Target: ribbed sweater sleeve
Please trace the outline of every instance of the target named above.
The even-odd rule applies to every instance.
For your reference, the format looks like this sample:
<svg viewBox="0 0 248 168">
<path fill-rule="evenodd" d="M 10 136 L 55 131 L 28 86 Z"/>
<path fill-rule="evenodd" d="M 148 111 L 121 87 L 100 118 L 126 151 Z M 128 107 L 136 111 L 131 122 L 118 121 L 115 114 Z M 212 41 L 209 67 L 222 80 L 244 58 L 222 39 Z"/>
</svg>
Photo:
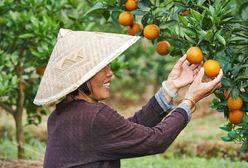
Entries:
<svg viewBox="0 0 248 168">
<path fill-rule="evenodd" d="M 143 125 L 137 124 L 125 119 L 121 116 L 115 111 L 107 106 L 103 106 L 96 114 L 92 123 L 91 135 L 92 143 L 92 149 L 96 151 L 98 159 L 102 160 L 113 160 L 147 155 L 160 153 L 165 151 L 169 146 L 175 139 L 181 131 L 187 124 L 188 119 L 187 112 L 181 108 L 177 108 L 169 115 L 165 119 L 155 126 L 150 128 Z"/>
</svg>

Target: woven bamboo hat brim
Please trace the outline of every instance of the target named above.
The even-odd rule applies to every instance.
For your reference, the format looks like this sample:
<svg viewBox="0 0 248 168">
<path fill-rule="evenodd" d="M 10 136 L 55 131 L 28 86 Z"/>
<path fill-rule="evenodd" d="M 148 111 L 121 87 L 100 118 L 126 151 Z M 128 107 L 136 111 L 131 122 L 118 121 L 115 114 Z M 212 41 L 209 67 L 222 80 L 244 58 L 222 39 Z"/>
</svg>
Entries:
<svg viewBox="0 0 248 168">
<path fill-rule="evenodd" d="M 36 96 L 34 100 L 34 104 L 39 105 L 43 105 L 48 104 L 54 102 L 68 94 L 76 89 L 81 85 L 92 77 L 103 68 L 113 61 L 117 57 L 128 48 L 137 41 L 141 37 L 120 34 L 110 33 L 94 32 L 78 31 L 74 31 L 66 29 L 60 29 L 58 36 L 57 42 L 55 46 L 51 55 L 44 74 L 41 80 Z"/>
</svg>

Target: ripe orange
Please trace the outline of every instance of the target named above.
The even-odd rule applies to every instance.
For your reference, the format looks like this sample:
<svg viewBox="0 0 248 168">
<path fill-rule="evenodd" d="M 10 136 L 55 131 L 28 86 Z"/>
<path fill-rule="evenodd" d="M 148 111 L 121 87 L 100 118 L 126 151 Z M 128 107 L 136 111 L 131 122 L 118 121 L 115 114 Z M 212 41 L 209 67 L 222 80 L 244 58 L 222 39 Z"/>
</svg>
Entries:
<svg viewBox="0 0 248 168">
<path fill-rule="evenodd" d="M 183 10 L 181 13 L 181 15 L 186 16 L 190 14 L 191 13 L 190 10 Z"/>
<path fill-rule="evenodd" d="M 234 99 L 230 96 L 227 101 L 227 105 L 230 110 L 237 110 L 241 109 L 243 105 L 243 101 L 241 97 L 237 97 L 237 99 Z"/>
<path fill-rule="evenodd" d="M 139 24 L 135 22 L 134 21 L 133 25 L 129 26 L 127 30 L 127 31 L 129 35 L 133 35 L 133 36 L 137 33 L 141 31 L 141 27 L 140 24 Z"/>
<path fill-rule="evenodd" d="M 234 124 L 240 124 L 242 120 L 242 118 L 244 114 L 244 112 L 240 110 L 236 110 L 229 112 L 229 117 L 228 117 L 230 122 Z"/>
<path fill-rule="evenodd" d="M 204 71 L 206 75 L 206 76 L 211 77 L 216 77 L 219 73 L 220 69 L 220 65 L 218 61 L 214 60 L 208 60 L 204 63 L 203 68 L 204 66 Z"/>
<path fill-rule="evenodd" d="M 125 11 L 120 14 L 118 19 L 120 24 L 125 26 L 129 26 L 133 24 L 134 20 L 134 16 L 129 12 Z"/>
<path fill-rule="evenodd" d="M 127 0 L 125 4 L 126 11 L 127 10 L 131 11 L 137 9 L 138 7 L 137 1 L 135 0 Z"/>
<path fill-rule="evenodd" d="M 187 60 L 192 64 L 197 64 L 201 63 L 201 60 L 202 62 L 204 56 L 201 49 L 197 47 L 192 47 L 188 49 L 186 53 L 187 57 Z"/>
<path fill-rule="evenodd" d="M 37 74 L 42 76 L 44 74 L 45 68 L 46 67 L 38 67 L 37 66 L 36 71 Z"/>
<path fill-rule="evenodd" d="M 150 40 L 153 40 L 157 38 L 158 36 L 159 38 L 160 31 L 159 27 L 157 25 L 153 24 L 151 24 L 147 25 L 144 29 L 144 33 L 143 31 L 145 37 Z"/>
<path fill-rule="evenodd" d="M 157 43 L 156 50 L 160 55 L 167 55 L 169 53 L 169 49 L 171 45 L 170 44 L 169 42 L 165 40 L 166 41 L 161 41 Z"/>
</svg>

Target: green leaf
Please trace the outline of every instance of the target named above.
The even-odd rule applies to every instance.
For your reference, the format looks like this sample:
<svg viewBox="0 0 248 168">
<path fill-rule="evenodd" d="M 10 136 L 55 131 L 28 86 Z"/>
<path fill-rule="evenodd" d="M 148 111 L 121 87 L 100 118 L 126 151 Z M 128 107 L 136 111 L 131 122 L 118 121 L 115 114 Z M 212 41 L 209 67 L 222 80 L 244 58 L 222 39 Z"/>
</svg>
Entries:
<svg viewBox="0 0 248 168">
<path fill-rule="evenodd" d="M 107 22 L 108 18 L 109 20 L 110 15 L 110 11 L 106 10 L 104 10 L 103 13 L 103 15 Z"/>
<path fill-rule="evenodd" d="M 101 2 L 97 2 L 94 6 L 87 11 L 85 12 L 84 16 L 86 16 L 95 11 L 101 9 L 107 9 L 107 6 Z"/>
<path fill-rule="evenodd" d="M 114 22 L 118 24 L 118 19 L 120 12 L 118 11 L 114 11 L 111 13 L 111 17 Z"/>
<path fill-rule="evenodd" d="M 232 132 L 231 130 L 228 134 L 229 137 L 233 139 L 236 139 L 238 137 L 238 133 L 234 130 Z"/>
<path fill-rule="evenodd" d="M 184 26 L 187 26 L 188 24 L 188 22 L 186 18 L 180 15 L 178 15 L 178 18 Z"/>
<path fill-rule="evenodd" d="M 202 4 L 207 0 L 198 0 L 197 5 L 198 6 L 204 5 Z"/>
<path fill-rule="evenodd" d="M 195 42 L 191 37 L 186 34 L 184 34 L 184 36 L 190 43 L 194 44 Z"/>
<path fill-rule="evenodd" d="M 245 114 L 242 118 L 242 122 L 245 123 L 247 123 L 248 125 L 248 116 L 246 115 Z"/>
<path fill-rule="evenodd" d="M 180 29 L 179 25 L 176 25 L 175 28 L 175 32 L 179 37 L 180 35 Z"/>
<path fill-rule="evenodd" d="M 222 82 L 223 87 L 231 87 L 232 86 L 232 82 L 231 79 L 227 78 L 228 77 L 223 77 L 221 82 Z"/>
<path fill-rule="evenodd" d="M 225 130 L 223 131 L 228 131 L 228 132 L 232 130 L 233 126 L 231 123 L 229 123 L 225 125 L 220 127 L 220 129 Z"/>
<path fill-rule="evenodd" d="M 213 32 L 211 30 L 209 31 L 208 31 L 204 37 L 205 39 L 206 40 L 210 42 L 211 42 L 213 36 Z"/>
<path fill-rule="evenodd" d="M 220 34 L 216 33 L 216 36 L 218 40 L 221 44 L 225 46 L 226 45 L 226 41 L 225 40 Z"/>
<path fill-rule="evenodd" d="M 232 138 L 228 136 L 224 136 L 226 137 L 221 137 L 221 138 L 224 142 L 228 142 L 233 141 L 233 138 Z"/>
<path fill-rule="evenodd" d="M 233 88 L 231 91 L 231 94 L 232 98 L 236 99 L 240 94 L 240 92 L 237 88 Z"/>
<path fill-rule="evenodd" d="M 24 33 L 26 34 L 21 34 L 19 37 L 19 38 L 24 39 L 31 38 L 35 36 L 34 34 L 28 33 Z"/>
<path fill-rule="evenodd" d="M 142 15 L 146 14 L 146 12 L 138 9 L 133 11 L 132 10 L 132 14 L 136 16 L 136 15 L 139 16 L 144 16 Z"/>
<path fill-rule="evenodd" d="M 191 13 L 194 18 L 200 23 L 202 19 L 202 15 L 198 12 L 192 9 L 191 8 Z"/>
<path fill-rule="evenodd" d="M 240 97 L 244 100 L 242 101 L 248 102 L 248 94 L 245 92 L 244 92 L 240 94 Z"/>
<path fill-rule="evenodd" d="M 214 7 L 210 5 L 209 8 L 209 10 L 212 16 L 214 16 L 215 12 L 215 11 Z"/>
<path fill-rule="evenodd" d="M 247 20 L 248 18 L 248 2 L 244 3 L 240 6 L 239 12 L 239 15 L 245 20 Z"/>
</svg>

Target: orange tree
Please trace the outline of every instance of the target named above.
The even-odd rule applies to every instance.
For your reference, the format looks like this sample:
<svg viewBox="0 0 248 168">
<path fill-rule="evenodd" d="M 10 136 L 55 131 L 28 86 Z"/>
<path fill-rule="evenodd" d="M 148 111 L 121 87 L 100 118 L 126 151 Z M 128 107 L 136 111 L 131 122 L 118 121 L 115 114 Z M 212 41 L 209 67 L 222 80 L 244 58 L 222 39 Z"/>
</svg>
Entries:
<svg viewBox="0 0 248 168">
<path fill-rule="evenodd" d="M 86 11 L 93 5 L 91 1 L 69 0 L 55 1 L 57 0 L 24 0 L 20 1 L 8 0 L 1 0 L 0 3 L 0 83 L 0 107 L 13 116 L 16 127 L 16 141 L 18 145 L 18 158 L 24 158 L 24 146 L 25 142 L 24 129 L 22 120 L 24 111 L 26 111 L 28 115 L 28 123 L 38 124 L 41 120 L 41 116 L 47 113 L 48 108 L 42 107 L 37 107 L 32 103 L 45 67 L 56 40 L 57 33 L 60 27 L 76 30 L 100 30 L 109 29 L 112 25 L 109 27 L 101 13 L 95 12 L 95 17 L 88 17 Z M 104 24 L 104 27 L 100 26 Z"/>
<path fill-rule="evenodd" d="M 134 16 L 133 22 L 137 22 L 141 24 L 143 28 L 149 25 L 157 25 L 159 29 L 150 30 L 153 38 L 149 38 L 154 45 L 161 41 L 167 40 L 170 44 L 170 55 L 175 56 L 180 56 L 185 53 L 190 47 L 197 46 L 203 51 L 204 57 L 204 61 L 211 59 L 216 60 L 224 71 L 224 75 L 221 88 L 217 89 L 215 92 L 216 97 L 213 101 L 211 107 L 223 113 L 223 115 L 231 121 L 220 128 L 227 131 L 227 135 L 222 139 L 225 141 L 231 141 L 238 142 L 242 144 L 241 150 L 248 152 L 248 118 L 246 113 L 248 109 L 248 31 L 248 2 L 239 0 L 187 0 L 183 1 L 173 0 L 95 0 L 95 6 L 92 7 L 91 11 L 96 10 L 104 10 L 108 20 L 118 24 L 118 18 L 120 14 L 127 11 Z M 227 99 L 223 92 L 230 94 L 229 96 L 235 100 L 239 97 L 242 99 L 243 103 L 241 108 L 235 111 L 228 108 Z M 137 35 L 146 36 L 143 31 L 135 33 Z M 130 9 L 126 4 L 134 4 L 135 8 Z M 159 32 L 158 38 L 153 32 Z M 163 74 L 163 69 L 160 70 L 158 74 Z M 124 30 L 127 28 L 123 26 Z M 119 31 L 124 32 L 121 29 Z M 159 61 L 163 61 L 161 58 Z"/>
</svg>

